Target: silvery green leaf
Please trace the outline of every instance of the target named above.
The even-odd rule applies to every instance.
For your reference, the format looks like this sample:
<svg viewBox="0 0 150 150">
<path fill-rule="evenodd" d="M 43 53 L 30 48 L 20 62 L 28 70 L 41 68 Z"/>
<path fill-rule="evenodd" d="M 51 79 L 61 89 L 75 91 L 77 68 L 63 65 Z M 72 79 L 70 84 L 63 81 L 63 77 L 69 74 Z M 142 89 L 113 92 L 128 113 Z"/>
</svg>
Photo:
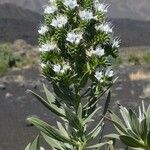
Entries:
<svg viewBox="0 0 150 150">
<path fill-rule="evenodd" d="M 95 149 L 105 146 L 107 144 L 109 144 L 109 142 L 105 142 L 97 144 L 91 146 L 85 147 L 88 149 Z"/>
<path fill-rule="evenodd" d="M 51 126 L 45 122 L 39 119 L 34 117 L 31 117 L 27 119 L 28 121 L 37 127 L 40 131 L 53 138 L 61 142 L 69 143 L 76 146 L 76 142 L 72 140 L 69 138 L 68 138 L 61 134 L 59 130 L 52 126 Z"/>
<path fill-rule="evenodd" d="M 53 138 L 52 138 L 44 133 L 42 131 L 41 133 L 46 142 L 54 149 L 55 148 L 60 150 L 64 150 L 64 148 L 62 147 L 66 146 L 62 143 L 58 141 Z"/>
<path fill-rule="evenodd" d="M 35 140 L 31 143 L 29 150 L 40 150 L 39 143 L 39 136 L 37 136 Z"/>
<path fill-rule="evenodd" d="M 91 122 L 92 117 L 97 113 L 97 111 L 101 109 L 101 106 L 99 107 L 96 109 L 94 109 L 96 110 L 92 113 L 86 118 L 85 119 L 83 122 L 83 126 L 84 125 L 89 122 Z"/>
<path fill-rule="evenodd" d="M 128 134 L 126 127 L 124 125 L 118 116 L 111 112 L 110 115 L 111 119 L 110 119 L 113 123 L 117 131 L 121 134 Z"/>
<path fill-rule="evenodd" d="M 43 85 L 44 89 L 47 99 L 50 104 L 55 102 L 55 98 L 51 92 L 47 89 L 45 85 Z"/>
<path fill-rule="evenodd" d="M 33 94 L 43 105 L 57 115 L 63 117 L 65 117 L 64 112 L 61 108 L 59 108 L 56 106 L 52 104 L 50 104 L 43 98 L 34 92 L 30 90 L 27 90 L 32 93 L 30 94 Z"/>
<path fill-rule="evenodd" d="M 101 130 L 103 124 L 102 124 L 104 120 L 103 117 L 100 121 L 92 131 L 88 133 L 87 138 L 87 140 L 89 140 L 93 139 L 98 135 Z"/>
<path fill-rule="evenodd" d="M 82 118 L 82 104 L 80 102 L 77 113 L 79 119 L 81 120 Z"/>
<path fill-rule="evenodd" d="M 121 105 L 118 107 L 120 108 L 120 112 L 122 116 L 127 127 L 127 128 L 131 129 L 130 118 L 129 113 L 127 109 Z"/>
<path fill-rule="evenodd" d="M 30 147 L 31 143 L 29 143 L 25 149 L 26 150 L 30 150 Z"/>
<path fill-rule="evenodd" d="M 127 135 L 121 135 L 120 138 L 121 141 L 125 144 L 130 147 L 137 148 L 145 148 L 144 142 L 143 144 L 141 141 Z"/>
<path fill-rule="evenodd" d="M 65 136 L 69 138 L 68 134 L 66 130 L 60 122 L 57 122 L 57 126 L 58 126 L 60 132 Z"/>
</svg>

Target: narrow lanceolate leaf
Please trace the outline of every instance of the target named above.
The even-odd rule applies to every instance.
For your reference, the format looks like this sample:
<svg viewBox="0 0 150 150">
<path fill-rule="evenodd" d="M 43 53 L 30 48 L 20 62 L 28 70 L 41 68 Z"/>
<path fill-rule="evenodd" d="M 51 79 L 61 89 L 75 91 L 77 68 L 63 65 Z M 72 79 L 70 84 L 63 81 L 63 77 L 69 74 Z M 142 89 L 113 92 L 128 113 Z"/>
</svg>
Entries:
<svg viewBox="0 0 150 150">
<path fill-rule="evenodd" d="M 150 130 L 147 135 L 147 144 L 150 150 Z"/>
<path fill-rule="evenodd" d="M 29 92 L 30 92 L 43 104 L 46 108 L 50 110 L 55 114 L 62 117 L 65 117 L 64 111 L 60 108 L 59 108 L 52 104 L 50 104 L 44 99 L 40 96 L 32 91 L 29 90 Z"/>
<path fill-rule="evenodd" d="M 31 143 L 30 148 L 29 150 L 40 150 L 39 143 L 39 136 L 37 136 L 35 140 Z"/>
<path fill-rule="evenodd" d="M 148 129 L 147 124 L 147 119 L 145 118 L 141 121 L 140 126 L 140 136 L 144 142 L 146 140 L 147 132 Z"/>
<path fill-rule="evenodd" d="M 60 122 L 57 122 L 57 127 L 58 125 L 59 130 L 62 134 L 63 135 L 69 138 L 69 136 L 66 130 Z"/>
<path fill-rule="evenodd" d="M 125 123 L 127 127 L 127 128 L 131 129 L 131 126 L 130 121 L 131 123 L 129 113 L 127 109 L 121 105 L 120 106 L 120 112 Z"/>
<path fill-rule="evenodd" d="M 105 135 L 104 138 L 105 138 L 118 139 L 119 140 L 120 139 L 118 134 L 107 134 L 109 135 Z"/>
<path fill-rule="evenodd" d="M 113 122 L 114 125 L 117 131 L 121 134 L 128 134 L 127 131 L 126 127 L 124 126 L 122 122 L 118 117 L 118 116 L 111 112 L 110 115 L 111 118 L 110 121 Z M 109 119 L 108 117 L 107 119 Z"/>
<path fill-rule="evenodd" d="M 82 119 L 82 104 L 80 102 L 77 113 L 79 119 Z"/>
<path fill-rule="evenodd" d="M 109 144 L 109 142 L 105 142 L 101 143 L 87 147 L 85 148 L 90 149 L 95 149 L 105 146 L 107 144 Z"/>
<path fill-rule="evenodd" d="M 31 143 L 29 143 L 25 149 L 26 150 L 30 150 L 30 147 Z"/>
<path fill-rule="evenodd" d="M 83 122 L 83 126 L 84 125 L 89 122 L 90 122 L 92 118 L 96 113 L 97 111 L 101 109 L 101 107 L 98 107 L 95 111 L 88 116 Z"/>
<path fill-rule="evenodd" d="M 59 130 L 54 127 L 51 126 L 45 122 L 39 119 L 34 117 L 31 117 L 27 119 L 28 121 L 37 127 L 40 131 L 53 138 L 61 142 L 65 142 L 73 145 L 76 146 L 76 142 L 72 140 L 69 138 L 68 138 L 61 134 Z"/>
<path fill-rule="evenodd" d="M 55 102 L 55 98 L 53 94 L 47 89 L 45 85 L 43 85 L 44 89 L 47 99 L 50 104 Z"/>
<path fill-rule="evenodd" d="M 100 121 L 92 131 L 88 133 L 87 138 L 87 140 L 92 140 L 93 139 L 98 135 L 101 130 L 103 124 L 102 124 L 104 120 L 103 117 Z"/>
<path fill-rule="evenodd" d="M 137 148 L 144 148 L 145 147 L 144 143 L 140 142 L 142 141 L 137 140 L 134 138 L 126 135 L 122 135 L 121 137 L 120 135 L 120 140 L 126 145 L 130 147 Z"/>
<path fill-rule="evenodd" d="M 133 131 L 138 135 L 140 135 L 139 127 L 140 125 L 139 126 L 139 121 L 135 113 L 136 112 L 134 112 L 130 109 L 129 108 L 129 112 L 131 123 L 130 123 Z"/>
<path fill-rule="evenodd" d="M 59 150 L 64 150 L 64 148 L 62 147 L 66 146 L 62 143 L 54 139 L 42 132 L 41 133 L 46 142 L 53 148 L 55 148 Z"/>
<path fill-rule="evenodd" d="M 77 129 L 77 130 L 82 128 L 82 122 L 81 121 L 83 120 L 79 120 L 79 118 L 77 116 L 72 110 L 65 106 L 62 107 L 65 109 L 65 113 L 67 114 L 65 114 L 68 121 L 69 121 L 70 125 L 76 129 Z"/>
<path fill-rule="evenodd" d="M 150 104 L 147 109 L 147 130 L 149 130 L 150 132 Z"/>
</svg>

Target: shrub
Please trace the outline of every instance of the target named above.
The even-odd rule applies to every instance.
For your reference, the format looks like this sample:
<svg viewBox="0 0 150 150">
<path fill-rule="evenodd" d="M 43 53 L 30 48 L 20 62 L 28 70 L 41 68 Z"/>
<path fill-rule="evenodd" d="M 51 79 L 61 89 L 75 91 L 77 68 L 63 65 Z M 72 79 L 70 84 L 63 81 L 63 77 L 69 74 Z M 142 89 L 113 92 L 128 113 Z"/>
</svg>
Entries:
<svg viewBox="0 0 150 150">
<path fill-rule="evenodd" d="M 128 59 L 129 63 L 133 63 L 135 65 L 140 65 L 141 64 L 140 59 L 140 57 L 135 55 L 136 54 L 130 54 Z"/>
<path fill-rule="evenodd" d="M 144 103 L 142 103 L 142 107 L 139 107 L 139 115 L 136 115 L 136 114 L 133 110 L 129 109 L 129 110 L 124 107 L 120 105 L 120 111 L 122 118 L 122 119 L 113 113 L 111 112 L 110 114 L 111 120 L 113 123 L 115 127 L 118 132 L 119 133 L 118 138 L 119 139 L 128 147 L 135 149 L 145 150 L 149 150 L 150 148 L 150 104 L 147 109 L 145 108 Z M 116 137 L 118 136 L 113 136 Z"/>
<path fill-rule="evenodd" d="M 18 55 L 14 54 L 9 45 L 10 44 L 0 44 L 0 73 L 1 75 L 5 73 L 9 67 L 11 67 L 15 66 L 18 61 L 20 61 L 20 57 Z"/>
<path fill-rule="evenodd" d="M 144 63 L 149 64 L 150 64 L 150 52 L 146 52 L 143 56 Z"/>
<path fill-rule="evenodd" d="M 101 3 L 97 0 L 92 1 L 90 0 L 50 0 L 44 11 L 45 23 L 39 28 L 39 41 L 41 56 L 41 65 L 43 74 L 49 81 L 53 87 L 55 95 L 53 94 L 44 86 L 44 90 L 46 95 L 46 99 L 31 91 L 30 92 L 47 108 L 62 119 L 62 122 L 57 122 L 57 128 L 36 117 L 29 117 L 27 120 L 38 128 L 42 136 L 53 149 L 64 150 L 71 149 L 76 150 L 95 149 L 111 143 L 110 141 L 101 141 L 98 144 L 90 146 L 90 142 L 94 140 L 102 131 L 104 126 L 104 116 L 107 111 L 110 99 L 110 91 L 108 94 L 106 101 L 106 105 L 103 107 L 98 106 L 98 102 L 113 84 L 114 80 L 114 74 L 112 66 L 113 60 L 117 58 L 118 54 L 119 40 L 112 37 L 112 25 L 107 20 L 105 12 L 107 12 L 107 5 Z M 89 131 L 89 125 L 93 118 L 93 116 L 101 109 L 101 115 L 100 120 L 93 130 Z M 28 145 L 27 149 L 32 150 L 40 149 L 38 144 L 39 138 L 36 138 L 34 142 Z M 101 134 L 100 140 L 103 136 Z"/>
</svg>

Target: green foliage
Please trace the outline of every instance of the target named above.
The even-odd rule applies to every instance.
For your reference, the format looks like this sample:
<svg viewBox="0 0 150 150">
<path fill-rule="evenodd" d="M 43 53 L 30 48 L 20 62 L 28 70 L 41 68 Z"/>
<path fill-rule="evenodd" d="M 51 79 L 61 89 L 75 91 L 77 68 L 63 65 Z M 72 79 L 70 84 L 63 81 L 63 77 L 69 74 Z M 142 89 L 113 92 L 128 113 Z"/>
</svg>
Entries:
<svg viewBox="0 0 150 150">
<path fill-rule="evenodd" d="M 143 54 L 143 59 L 144 63 L 149 64 L 150 64 L 150 52 L 145 52 L 147 53 Z"/>
<path fill-rule="evenodd" d="M 99 148 L 105 145 L 110 145 L 110 141 L 90 146 L 90 142 L 96 139 L 103 130 L 104 122 L 104 116 L 106 115 L 110 99 L 110 92 L 109 92 L 103 112 L 99 112 L 103 108 L 97 103 L 113 84 L 114 80 L 113 76 L 112 63 L 114 59 L 118 56 L 119 41 L 117 39 L 113 40 L 112 33 L 112 28 L 110 24 L 106 22 L 107 19 L 105 13 L 108 6 L 102 3 L 103 9 L 99 10 L 101 7 L 100 2 L 96 0 L 93 1 L 89 0 L 71 0 L 71 3 L 65 0 L 50 0 L 48 6 L 44 9 L 45 14 L 44 17 L 45 21 L 39 30 L 39 43 L 41 54 L 41 59 L 42 73 L 49 81 L 53 87 L 54 95 L 44 86 L 44 88 L 46 99 L 31 91 L 30 92 L 48 109 L 62 119 L 62 122 L 57 122 L 58 127 L 52 126 L 38 118 L 32 117 L 28 118 L 28 121 L 34 125 L 41 133 L 41 135 L 54 150 L 77 150 L 94 149 Z M 94 116 L 98 111 L 100 116 L 100 122 L 89 132 L 89 126 L 92 121 L 94 121 Z M 99 9 L 96 5 L 100 5 Z"/>
<path fill-rule="evenodd" d="M 122 118 L 122 120 L 113 113 L 110 113 L 111 120 L 119 134 L 119 138 L 125 145 L 134 149 L 135 148 L 137 148 L 143 150 L 149 150 L 150 148 L 150 104 L 147 109 L 145 108 L 144 103 L 143 101 L 142 103 L 142 107 L 143 108 L 139 107 L 139 115 L 138 117 L 134 111 L 130 109 L 128 110 L 124 107 L 120 105 L 120 111 Z"/>
<path fill-rule="evenodd" d="M 0 44 L 0 75 L 4 74 L 7 70 L 7 69 L 16 65 L 16 63 L 21 59 L 15 54 L 14 54 L 9 46 L 9 44 Z"/>
<path fill-rule="evenodd" d="M 130 62 L 128 63 L 133 63 L 135 65 L 140 65 L 141 64 L 139 56 L 135 55 L 136 54 L 133 54 L 129 55 L 128 61 Z"/>
</svg>

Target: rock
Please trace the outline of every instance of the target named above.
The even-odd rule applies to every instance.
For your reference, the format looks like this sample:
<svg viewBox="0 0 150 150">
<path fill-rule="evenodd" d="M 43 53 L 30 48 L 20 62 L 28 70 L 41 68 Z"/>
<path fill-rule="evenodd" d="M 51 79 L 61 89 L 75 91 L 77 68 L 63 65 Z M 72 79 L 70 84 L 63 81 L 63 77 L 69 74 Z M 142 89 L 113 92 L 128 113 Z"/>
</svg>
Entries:
<svg viewBox="0 0 150 150">
<path fill-rule="evenodd" d="M 0 84 L 0 88 L 1 90 L 5 90 L 6 89 L 6 85 L 4 84 Z"/>
<path fill-rule="evenodd" d="M 5 98 L 9 98 L 13 96 L 14 95 L 10 93 L 6 93 Z"/>
</svg>

